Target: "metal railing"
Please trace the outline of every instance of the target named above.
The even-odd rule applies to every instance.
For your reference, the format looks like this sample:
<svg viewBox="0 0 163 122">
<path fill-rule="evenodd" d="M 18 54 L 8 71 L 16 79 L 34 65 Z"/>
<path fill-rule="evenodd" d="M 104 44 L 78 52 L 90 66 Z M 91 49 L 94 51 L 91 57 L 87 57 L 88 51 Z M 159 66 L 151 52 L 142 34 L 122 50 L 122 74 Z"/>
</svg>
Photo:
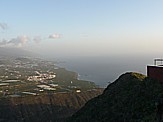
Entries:
<svg viewBox="0 0 163 122">
<path fill-rule="evenodd" d="M 157 65 L 157 62 L 160 62 L 161 65 L 163 65 L 163 59 L 159 58 L 161 59 L 154 59 L 154 65 Z"/>
</svg>

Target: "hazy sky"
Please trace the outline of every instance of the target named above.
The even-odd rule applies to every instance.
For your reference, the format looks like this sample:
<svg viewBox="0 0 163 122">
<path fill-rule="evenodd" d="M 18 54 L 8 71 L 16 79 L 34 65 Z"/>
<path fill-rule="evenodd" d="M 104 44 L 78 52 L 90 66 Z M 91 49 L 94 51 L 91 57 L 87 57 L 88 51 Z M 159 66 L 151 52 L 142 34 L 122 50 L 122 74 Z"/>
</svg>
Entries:
<svg viewBox="0 0 163 122">
<path fill-rule="evenodd" d="M 68 56 L 85 55 L 89 56 L 104 55 L 113 55 L 117 54 L 121 55 L 136 54 L 154 54 L 156 53 L 161 54 L 163 51 L 162 44 L 163 46 L 163 0 L 2 0 L 0 2 L 0 47 L 15 47 L 27 49 L 45 54 L 47 53 L 58 56 Z"/>
</svg>

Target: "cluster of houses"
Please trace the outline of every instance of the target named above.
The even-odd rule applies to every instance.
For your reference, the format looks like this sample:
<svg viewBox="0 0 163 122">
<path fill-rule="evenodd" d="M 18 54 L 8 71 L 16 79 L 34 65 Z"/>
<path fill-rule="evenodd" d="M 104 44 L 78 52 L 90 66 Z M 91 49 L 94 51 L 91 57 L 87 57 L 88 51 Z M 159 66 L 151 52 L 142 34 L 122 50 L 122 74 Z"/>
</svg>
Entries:
<svg viewBox="0 0 163 122">
<path fill-rule="evenodd" d="M 43 90 L 41 89 L 48 90 L 56 90 L 56 88 L 53 88 L 58 86 L 58 84 L 52 84 L 55 85 L 51 87 L 50 83 L 49 85 L 37 85 L 38 88 L 41 88 L 40 92 L 41 91 Z"/>
<path fill-rule="evenodd" d="M 47 73 L 43 74 L 42 74 L 37 71 L 36 72 L 37 75 L 33 76 L 30 76 L 26 79 L 29 81 L 39 81 L 52 79 L 56 77 L 56 74 L 45 74 Z"/>
</svg>

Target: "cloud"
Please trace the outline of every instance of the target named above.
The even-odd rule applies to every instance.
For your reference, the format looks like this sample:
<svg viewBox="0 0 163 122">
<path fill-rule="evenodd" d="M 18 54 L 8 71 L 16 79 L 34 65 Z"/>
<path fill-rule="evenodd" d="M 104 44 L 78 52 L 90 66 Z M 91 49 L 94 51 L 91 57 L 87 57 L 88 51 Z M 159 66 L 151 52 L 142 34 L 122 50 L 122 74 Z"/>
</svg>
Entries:
<svg viewBox="0 0 163 122">
<path fill-rule="evenodd" d="M 19 36 L 15 38 L 13 38 L 9 40 L 7 40 L 3 39 L 0 43 L 0 47 L 21 47 L 25 45 L 30 39 L 29 37 L 24 35 L 25 36 Z"/>
<path fill-rule="evenodd" d="M 43 39 L 47 39 L 47 37 L 45 38 L 40 37 L 42 36 L 35 36 L 31 37 L 24 35 L 23 36 L 19 36 L 15 38 L 7 39 L 1 39 L 0 42 L 0 47 L 16 47 L 20 48 L 26 46 L 28 45 L 26 44 L 28 44 L 30 43 L 28 42 L 37 44 L 40 43 Z M 52 39 L 56 39 L 61 38 L 61 35 L 59 34 L 50 34 L 48 38 Z M 0 27 L 2 28 L 1 25 Z"/>
<path fill-rule="evenodd" d="M 0 23 L 0 27 L 2 30 L 6 30 L 8 27 L 9 26 L 5 23 Z"/>
<path fill-rule="evenodd" d="M 25 44 L 30 40 L 29 37 L 24 35 L 25 36 L 19 36 L 16 38 L 12 38 L 8 43 L 8 44 L 12 44 L 16 46 L 21 47 Z"/>
<path fill-rule="evenodd" d="M 61 35 L 59 34 L 53 34 L 49 35 L 49 38 L 52 39 L 56 39 L 61 38 Z"/>
<path fill-rule="evenodd" d="M 42 40 L 41 36 L 37 36 L 33 38 L 33 41 L 36 43 L 40 43 Z"/>
</svg>

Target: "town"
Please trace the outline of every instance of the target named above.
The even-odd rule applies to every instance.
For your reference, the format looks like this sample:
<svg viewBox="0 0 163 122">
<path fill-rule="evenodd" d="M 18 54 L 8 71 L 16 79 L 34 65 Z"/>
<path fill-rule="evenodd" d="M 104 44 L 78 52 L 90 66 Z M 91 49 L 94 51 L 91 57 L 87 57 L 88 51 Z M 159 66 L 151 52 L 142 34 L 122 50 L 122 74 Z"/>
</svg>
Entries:
<svg viewBox="0 0 163 122">
<path fill-rule="evenodd" d="M 94 82 L 81 80 L 78 80 L 77 76 L 78 76 L 76 72 L 68 71 L 64 68 L 62 68 L 58 67 L 55 63 L 57 63 L 52 61 L 47 61 L 39 58 L 23 57 L 16 58 L 0 57 L 0 97 L 21 97 L 27 95 L 39 95 L 53 93 L 60 93 L 75 92 L 79 93 L 86 90 L 95 90 L 97 87 Z"/>
</svg>

